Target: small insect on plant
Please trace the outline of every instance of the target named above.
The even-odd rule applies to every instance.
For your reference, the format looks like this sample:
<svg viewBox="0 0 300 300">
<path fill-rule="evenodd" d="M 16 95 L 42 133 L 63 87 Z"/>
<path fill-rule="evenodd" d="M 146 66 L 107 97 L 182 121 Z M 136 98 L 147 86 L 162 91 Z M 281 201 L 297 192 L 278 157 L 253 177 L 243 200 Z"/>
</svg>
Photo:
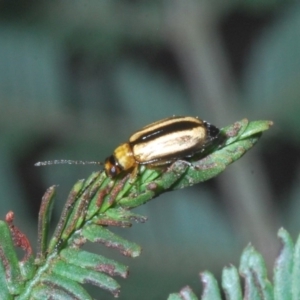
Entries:
<svg viewBox="0 0 300 300">
<path fill-rule="evenodd" d="M 220 130 L 215 126 L 207 122 L 195 117 L 183 116 L 174 116 L 149 124 L 131 135 L 128 142 L 122 144 L 115 149 L 112 155 L 107 158 L 104 163 L 105 172 L 108 177 L 113 178 L 122 172 L 131 172 L 131 181 L 137 177 L 139 165 L 146 165 L 150 167 L 160 167 L 169 165 L 177 160 L 186 160 L 198 154 L 202 153 L 217 140 L 220 134 Z M 94 161 L 53 160 L 53 161 L 36 162 L 35 166 L 42 166 L 56 164 L 103 164 L 103 163 Z"/>
</svg>

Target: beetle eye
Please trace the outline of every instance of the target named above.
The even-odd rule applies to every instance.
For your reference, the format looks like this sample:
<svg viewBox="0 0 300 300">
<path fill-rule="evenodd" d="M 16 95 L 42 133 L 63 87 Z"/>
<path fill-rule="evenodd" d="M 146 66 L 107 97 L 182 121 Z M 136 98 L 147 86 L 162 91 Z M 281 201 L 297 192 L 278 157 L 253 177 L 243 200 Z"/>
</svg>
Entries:
<svg viewBox="0 0 300 300">
<path fill-rule="evenodd" d="M 114 177 L 119 174 L 120 170 L 117 166 L 111 166 L 111 168 L 109 170 L 109 176 L 113 178 Z"/>
<path fill-rule="evenodd" d="M 112 178 L 119 174 L 121 171 L 121 170 L 118 163 L 115 159 L 113 155 L 109 157 L 105 160 L 105 171 L 107 175 L 108 176 Z"/>
</svg>

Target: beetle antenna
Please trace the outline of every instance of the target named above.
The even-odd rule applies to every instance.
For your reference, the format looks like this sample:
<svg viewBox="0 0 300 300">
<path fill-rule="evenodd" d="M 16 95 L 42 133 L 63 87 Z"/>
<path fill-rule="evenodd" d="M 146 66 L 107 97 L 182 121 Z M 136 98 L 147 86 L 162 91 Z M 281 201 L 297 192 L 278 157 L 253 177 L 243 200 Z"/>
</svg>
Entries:
<svg viewBox="0 0 300 300">
<path fill-rule="evenodd" d="M 67 160 L 61 159 L 61 160 L 43 161 L 35 163 L 34 166 L 46 166 L 50 165 L 65 164 L 78 164 L 85 165 L 89 164 L 98 165 L 103 165 L 103 163 L 101 162 L 93 161 L 89 161 L 71 160 Z"/>
</svg>

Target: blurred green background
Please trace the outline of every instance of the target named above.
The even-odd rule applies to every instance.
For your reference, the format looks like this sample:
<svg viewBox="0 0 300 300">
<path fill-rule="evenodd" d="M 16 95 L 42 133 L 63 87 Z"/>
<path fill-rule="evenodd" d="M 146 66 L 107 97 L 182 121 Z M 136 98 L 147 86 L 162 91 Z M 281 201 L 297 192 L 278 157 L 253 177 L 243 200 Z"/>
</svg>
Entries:
<svg viewBox="0 0 300 300">
<path fill-rule="evenodd" d="M 0 218 L 4 218 L 7 211 L 14 210 L 17 224 L 29 237 L 35 247 L 38 208 L 46 187 L 55 184 L 59 185 L 53 223 L 57 222 L 68 191 L 77 179 L 87 177 L 97 166 L 50 166 L 36 169 L 33 165 L 36 161 L 56 159 L 93 160 L 103 161 L 119 143 L 126 141 L 132 132 L 153 121 L 173 115 L 198 116 L 221 128 L 243 118 L 272 120 L 276 123 L 253 150 L 215 179 L 195 187 L 163 195 L 135 211 L 149 217 L 147 224 L 139 224 L 130 229 L 112 229 L 124 237 L 141 245 L 144 251 L 139 258 L 129 259 L 99 245 L 89 248 L 130 265 L 130 275 L 127 280 L 117 279 L 122 285 L 120 299 L 166 299 L 168 294 L 188 284 L 200 295 L 199 272 L 207 269 L 220 276 L 222 267 L 231 263 L 238 265 L 240 252 L 250 241 L 265 257 L 270 270 L 280 246 L 276 236 L 278 229 L 283 225 L 296 239 L 300 226 L 300 164 L 299 158 L 300 100 L 300 4 L 295 1 L 249 1 L 142 0 L 112 1 L 88 0 L 74 1 L 0 0 Z M 90 288 L 95 299 L 114 299 L 111 295 L 98 289 Z"/>
</svg>

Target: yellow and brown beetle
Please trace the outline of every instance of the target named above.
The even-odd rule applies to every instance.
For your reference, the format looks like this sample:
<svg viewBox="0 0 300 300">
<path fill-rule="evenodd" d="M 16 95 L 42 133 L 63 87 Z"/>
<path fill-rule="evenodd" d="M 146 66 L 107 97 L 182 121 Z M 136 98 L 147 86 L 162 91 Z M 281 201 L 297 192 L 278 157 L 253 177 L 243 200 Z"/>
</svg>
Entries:
<svg viewBox="0 0 300 300">
<path fill-rule="evenodd" d="M 127 143 L 124 143 L 117 147 L 112 155 L 106 159 L 104 164 L 106 173 L 109 177 L 114 177 L 123 171 L 132 170 L 132 179 L 136 176 L 139 165 L 146 165 L 153 167 L 167 165 L 179 159 L 184 159 L 204 151 L 219 135 L 219 129 L 213 125 L 194 117 L 184 116 L 174 116 L 153 123 L 132 134 Z"/>
<path fill-rule="evenodd" d="M 136 177 L 139 165 L 146 165 L 150 167 L 164 166 L 168 165 L 177 160 L 189 158 L 206 150 L 219 136 L 220 130 L 216 127 L 205 121 L 194 117 L 184 116 L 175 116 L 152 123 L 131 135 L 128 142 L 122 144 L 116 148 L 112 155 L 105 160 L 104 167 L 107 176 L 113 178 L 124 171 L 132 171 L 131 176 L 132 179 Z M 34 165 L 41 166 L 55 164 L 102 164 L 99 162 L 93 162 L 66 160 L 56 160 L 52 161 L 39 162 Z"/>
</svg>

